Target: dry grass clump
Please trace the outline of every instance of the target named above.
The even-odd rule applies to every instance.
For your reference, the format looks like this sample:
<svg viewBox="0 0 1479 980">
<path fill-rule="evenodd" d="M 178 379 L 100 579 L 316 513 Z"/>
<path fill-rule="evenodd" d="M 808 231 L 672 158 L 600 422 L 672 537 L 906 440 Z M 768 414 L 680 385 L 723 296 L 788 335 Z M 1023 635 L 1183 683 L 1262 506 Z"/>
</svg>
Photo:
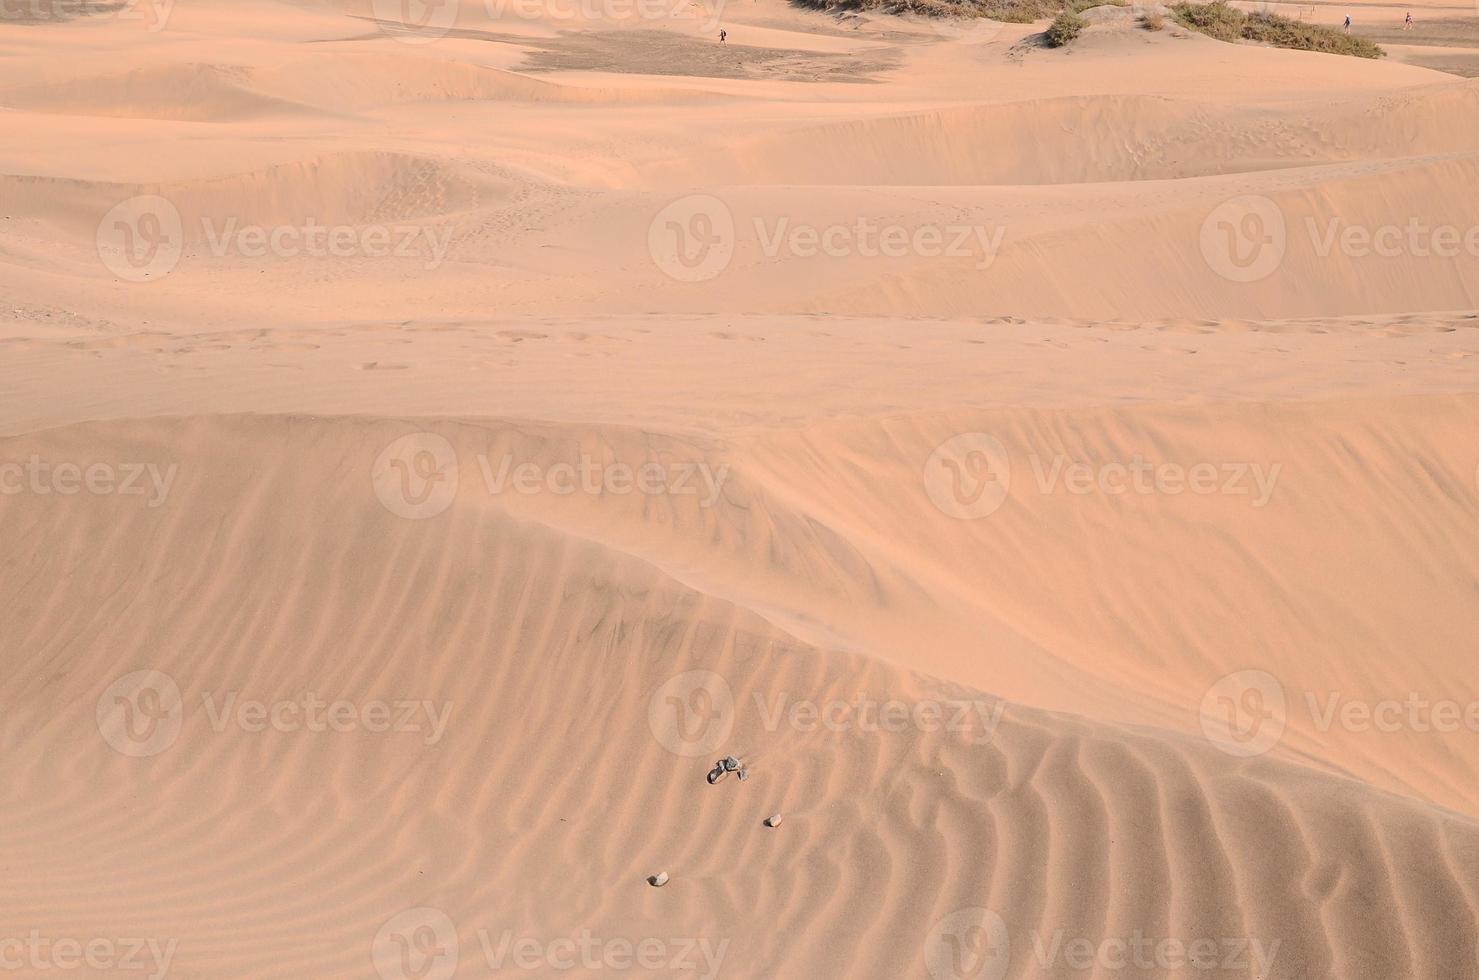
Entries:
<svg viewBox="0 0 1479 980">
<path fill-rule="evenodd" d="M 1278 15 L 1263 12 L 1250 14 L 1228 5 L 1225 0 L 1215 0 L 1209 3 L 1179 3 L 1172 7 L 1175 17 L 1182 25 L 1223 41 L 1252 40 L 1286 48 L 1371 58 L 1382 58 L 1386 52 L 1373 42 L 1327 27 L 1301 23 Z"/>
<path fill-rule="evenodd" d="M 1076 13 L 1066 10 L 1056 17 L 1044 35 L 1048 47 L 1064 47 L 1078 36 L 1087 25 L 1087 21 Z"/>
<path fill-rule="evenodd" d="M 911 13 L 927 16 L 969 18 L 981 18 L 1010 23 L 1030 23 L 1055 17 L 1066 10 L 1076 13 L 1094 6 L 1109 4 L 1125 6 L 1129 0 L 791 0 L 799 6 L 830 11 L 875 11 L 891 14 Z"/>
</svg>

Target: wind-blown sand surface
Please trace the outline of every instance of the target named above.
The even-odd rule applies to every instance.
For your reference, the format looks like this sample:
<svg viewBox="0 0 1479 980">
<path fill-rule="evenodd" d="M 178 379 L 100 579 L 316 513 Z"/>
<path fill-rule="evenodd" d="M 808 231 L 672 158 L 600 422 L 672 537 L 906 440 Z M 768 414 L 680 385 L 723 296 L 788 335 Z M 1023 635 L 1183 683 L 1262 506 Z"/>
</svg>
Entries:
<svg viewBox="0 0 1479 980">
<path fill-rule="evenodd" d="M 530 16 L 519 5 L 418 8 L 430 25 L 397 24 L 399 6 L 207 1 L 166 6 L 9 5 L 0 30 L 0 649 L 3 654 L 0 967 L 23 974 L 249 977 L 623 976 L 1473 980 L 1479 967 L 1479 232 L 1479 83 L 1419 66 L 1220 43 L 1110 9 L 1067 51 L 1041 48 L 1035 26 L 825 15 L 758 0 L 652 18 Z M 730 754 L 747 768 L 710 786 L 704 774 Z"/>
</svg>

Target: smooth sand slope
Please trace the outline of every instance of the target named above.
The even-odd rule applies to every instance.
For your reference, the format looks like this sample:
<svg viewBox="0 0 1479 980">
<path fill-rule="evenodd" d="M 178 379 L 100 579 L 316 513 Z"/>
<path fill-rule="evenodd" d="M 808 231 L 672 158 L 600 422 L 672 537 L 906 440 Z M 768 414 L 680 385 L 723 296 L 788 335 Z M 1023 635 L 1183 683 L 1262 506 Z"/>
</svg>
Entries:
<svg viewBox="0 0 1479 980">
<path fill-rule="evenodd" d="M 693 4 L 661 19 L 531 16 L 464 3 L 454 24 L 386 24 L 388 7 L 212 2 L 109 13 L 45 5 L 1 23 L 0 221 L 0 647 L 7 774 L 0 814 L 0 964 L 21 974 L 276 977 L 624 976 L 1470 980 L 1479 977 L 1479 314 L 1479 87 L 1422 67 L 1229 45 L 1110 16 L 1065 52 L 1039 48 L 1032 25 L 947 26 L 891 17 L 832 17 L 746 0 L 712 22 Z M 748 778 L 704 779 L 726 754 L 742 759 Z"/>
</svg>

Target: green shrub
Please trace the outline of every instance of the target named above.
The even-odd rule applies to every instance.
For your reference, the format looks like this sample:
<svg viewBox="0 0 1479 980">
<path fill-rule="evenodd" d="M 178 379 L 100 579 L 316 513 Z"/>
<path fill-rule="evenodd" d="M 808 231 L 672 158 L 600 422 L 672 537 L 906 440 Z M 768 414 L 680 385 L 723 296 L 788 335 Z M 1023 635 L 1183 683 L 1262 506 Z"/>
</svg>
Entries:
<svg viewBox="0 0 1479 980">
<path fill-rule="evenodd" d="M 1240 39 L 1247 16 L 1241 11 L 1231 7 L 1223 0 L 1215 0 L 1209 3 L 1179 3 L 1172 7 L 1173 15 L 1182 25 L 1220 40 L 1230 42 Z"/>
<path fill-rule="evenodd" d="M 791 0 L 798 6 L 829 11 L 853 10 L 864 11 L 879 11 L 890 14 L 913 14 L 936 17 L 981 18 L 1010 23 L 1031 23 L 1051 18 L 1069 7 L 1071 0 Z M 1126 4 L 1129 0 L 1072 0 L 1082 9 L 1104 3 Z"/>
<path fill-rule="evenodd" d="M 1227 4 L 1225 0 L 1215 0 L 1209 3 L 1179 3 L 1172 7 L 1174 16 L 1184 26 L 1223 41 L 1251 40 L 1285 48 L 1380 59 L 1385 51 L 1369 40 L 1345 34 L 1332 28 L 1299 22 L 1277 15 L 1265 13 L 1248 14 Z"/>
<path fill-rule="evenodd" d="M 1047 44 L 1051 47 L 1061 47 L 1065 46 L 1075 39 L 1087 25 L 1087 21 L 1079 15 L 1065 10 L 1052 23 L 1046 33 Z"/>
</svg>

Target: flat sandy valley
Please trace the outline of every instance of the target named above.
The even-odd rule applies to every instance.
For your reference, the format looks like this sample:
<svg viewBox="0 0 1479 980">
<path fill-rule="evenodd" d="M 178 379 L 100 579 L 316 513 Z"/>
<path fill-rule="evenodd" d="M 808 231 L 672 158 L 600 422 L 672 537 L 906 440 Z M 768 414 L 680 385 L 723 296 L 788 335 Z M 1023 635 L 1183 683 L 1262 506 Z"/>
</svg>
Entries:
<svg viewBox="0 0 1479 980">
<path fill-rule="evenodd" d="M 1044 47 L 1045 26 L 803 9 L 777 0 L 470 0 L 354 2 L 0 0 L 0 970 L 17 976 L 431 980 L 478 977 L 1370 980 L 1476 980 L 1479 965 L 1479 77 L 1479 11 L 1467 4 L 1385 5 L 1273 5 L 1285 14 L 1379 39 L 1382 60 L 1220 42 L 1177 25 L 1145 30 L 1133 8 L 1100 7 L 1068 48 Z"/>
</svg>

